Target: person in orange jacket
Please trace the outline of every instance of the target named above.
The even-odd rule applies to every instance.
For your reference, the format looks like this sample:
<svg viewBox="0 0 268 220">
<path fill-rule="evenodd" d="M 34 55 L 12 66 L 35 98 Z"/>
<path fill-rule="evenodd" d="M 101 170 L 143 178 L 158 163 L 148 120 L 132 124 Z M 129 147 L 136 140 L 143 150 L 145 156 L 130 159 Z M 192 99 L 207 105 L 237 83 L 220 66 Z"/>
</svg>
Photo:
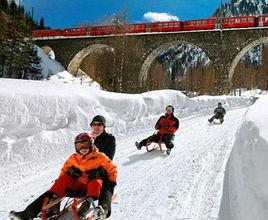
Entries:
<svg viewBox="0 0 268 220">
<path fill-rule="evenodd" d="M 54 200 L 60 197 L 74 193 L 78 193 L 86 197 L 78 211 L 79 216 L 83 219 L 89 210 L 91 202 L 99 198 L 103 185 L 109 186 L 112 191 L 116 184 L 117 176 L 117 168 L 109 158 L 103 153 L 98 152 L 93 145 L 93 138 L 88 133 L 84 132 L 76 136 L 75 141 L 75 145 L 76 153 L 72 154 L 62 167 L 60 175 L 51 188 L 30 204 L 26 208 L 24 211 L 18 212 L 12 211 L 9 216 L 18 219 L 26 220 L 35 218 L 40 213 L 44 201 L 47 196 L 50 200 Z M 105 202 L 97 207 L 94 212 L 95 220 L 99 217 L 106 218 L 110 213 L 109 207 L 105 206 Z M 97 177 L 94 171 L 101 169 L 103 170 L 103 174 L 107 178 L 101 178 L 100 173 Z"/>
<path fill-rule="evenodd" d="M 166 106 L 166 111 L 165 115 L 161 116 L 158 120 L 155 126 L 155 128 L 158 132 L 155 134 L 149 137 L 144 139 L 139 143 L 140 142 L 135 142 L 135 145 L 139 151 L 143 145 L 144 146 L 148 145 L 153 142 L 159 142 L 161 139 L 161 142 L 165 143 L 167 149 L 165 153 L 170 154 L 171 150 L 174 146 L 173 141 L 175 137 L 175 133 L 179 127 L 179 121 L 174 115 L 174 107 L 170 105 Z"/>
</svg>

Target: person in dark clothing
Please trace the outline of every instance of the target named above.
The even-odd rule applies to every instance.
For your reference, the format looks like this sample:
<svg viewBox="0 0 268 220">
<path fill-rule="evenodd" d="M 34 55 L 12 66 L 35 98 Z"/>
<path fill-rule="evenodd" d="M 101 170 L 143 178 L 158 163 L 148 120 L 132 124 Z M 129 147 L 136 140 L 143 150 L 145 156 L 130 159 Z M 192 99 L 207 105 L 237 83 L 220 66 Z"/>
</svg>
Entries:
<svg viewBox="0 0 268 220">
<path fill-rule="evenodd" d="M 218 106 L 216 109 L 215 107 L 214 114 L 210 119 L 207 120 L 211 123 L 212 123 L 214 119 L 219 119 L 221 124 L 222 122 L 223 124 L 224 118 L 225 113 L 226 115 L 226 110 L 223 108 L 221 103 L 219 101 Z"/>
<path fill-rule="evenodd" d="M 175 137 L 175 133 L 179 127 L 179 121 L 174 115 L 174 107 L 170 105 L 166 106 L 166 111 L 165 115 L 161 116 L 158 120 L 155 126 L 155 128 L 158 132 L 150 137 L 146 138 L 140 142 L 141 143 L 137 142 L 135 144 L 138 150 L 140 150 L 142 146 L 144 146 L 148 145 L 153 142 L 159 142 L 161 139 L 161 142 L 165 143 L 167 149 L 165 153 L 170 154 L 171 150 L 174 146 L 173 142 Z"/>
<path fill-rule="evenodd" d="M 90 124 L 92 131 L 92 135 L 94 139 L 94 145 L 98 148 L 100 152 L 105 153 L 112 161 L 114 156 L 116 147 L 116 142 L 115 137 L 111 134 L 107 133 L 105 130 L 106 125 L 106 121 L 104 117 L 100 115 L 96 115 L 92 120 Z"/>
<path fill-rule="evenodd" d="M 74 144 L 75 146 L 76 153 L 72 154 L 64 164 L 61 170 L 60 176 L 56 180 L 51 188 L 35 200 L 22 211 L 18 212 L 14 211 L 10 212 L 10 216 L 12 219 L 29 220 L 36 218 L 41 211 L 44 201 L 47 197 L 51 201 L 66 195 L 70 196 L 70 192 L 75 192 L 86 197 L 78 211 L 78 215 L 82 220 L 86 216 L 92 202 L 99 199 L 103 187 L 109 187 L 113 189 L 116 185 L 117 175 L 117 168 L 109 158 L 105 154 L 98 152 L 93 144 L 93 138 L 88 133 L 84 132 L 76 136 Z M 93 213 L 95 218 L 93 219 L 104 219 L 97 216 L 101 216 L 105 218 L 108 217 L 109 209 L 106 205 L 100 206 L 100 205 L 95 208 Z M 59 206 L 53 207 L 57 213 L 59 210 Z M 96 170 L 102 170 L 102 173 L 98 173 L 99 175 L 96 175 Z M 106 176 L 105 179 L 100 175 Z M 106 183 L 103 179 L 107 181 Z"/>
<path fill-rule="evenodd" d="M 94 139 L 94 145 L 98 148 L 99 152 L 101 152 L 105 154 L 109 159 L 113 160 L 115 154 L 116 146 L 116 142 L 115 137 L 111 134 L 107 133 L 105 130 L 106 125 L 106 121 L 104 117 L 100 115 L 96 115 L 92 120 L 90 124 L 91 130 L 92 128 L 92 134 L 91 134 Z M 101 191 L 101 194 L 98 201 L 99 206 L 107 206 L 108 208 L 108 212 L 107 216 L 108 218 L 111 214 L 111 207 L 112 197 L 114 192 L 113 188 L 109 187 L 110 186 L 106 184 L 104 184 Z M 96 170 L 96 175 L 102 174 L 104 170 Z M 106 183 L 107 175 L 105 179 L 104 175 L 100 175 L 104 178 L 104 183 Z"/>
</svg>

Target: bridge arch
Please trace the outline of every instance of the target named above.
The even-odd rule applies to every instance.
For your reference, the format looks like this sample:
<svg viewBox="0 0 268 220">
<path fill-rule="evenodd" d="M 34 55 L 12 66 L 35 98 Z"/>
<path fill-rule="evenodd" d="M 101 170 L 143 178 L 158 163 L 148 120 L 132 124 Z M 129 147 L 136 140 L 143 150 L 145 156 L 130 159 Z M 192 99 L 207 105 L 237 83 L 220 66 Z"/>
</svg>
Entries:
<svg viewBox="0 0 268 220">
<path fill-rule="evenodd" d="M 44 52 L 48 55 L 48 57 L 54 60 L 55 60 L 55 54 L 52 48 L 48 46 L 44 46 L 40 47 L 42 48 Z"/>
<path fill-rule="evenodd" d="M 242 57 L 244 57 L 245 54 L 255 47 L 261 44 L 263 44 L 268 43 L 268 37 L 264 37 L 257 40 L 256 40 L 249 44 L 245 47 L 237 54 L 235 58 L 232 62 L 230 68 L 228 76 L 228 80 L 230 85 L 231 88 L 232 86 L 232 80 L 234 73 L 235 69 Z"/>
<path fill-rule="evenodd" d="M 207 54 L 205 50 L 202 48 L 192 43 L 186 41 L 182 41 L 178 40 L 180 41 L 174 41 L 166 43 L 163 44 L 152 51 L 147 57 L 143 63 L 140 71 L 139 78 L 139 86 L 142 87 L 147 80 L 148 73 L 152 63 L 161 53 L 162 52 L 175 45 L 186 44 L 191 45 L 191 46 L 196 48 L 200 48 Z"/>
<path fill-rule="evenodd" d="M 114 48 L 104 44 L 96 44 L 89 46 L 85 48 L 84 48 L 76 54 L 70 62 L 68 66 L 67 71 L 71 73 L 72 75 L 76 75 L 81 64 L 84 58 L 88 56 L 91 52 L 92 53 L 97 50 L 109 50 L 113 52 L 114 54 Z"/>
</svg>

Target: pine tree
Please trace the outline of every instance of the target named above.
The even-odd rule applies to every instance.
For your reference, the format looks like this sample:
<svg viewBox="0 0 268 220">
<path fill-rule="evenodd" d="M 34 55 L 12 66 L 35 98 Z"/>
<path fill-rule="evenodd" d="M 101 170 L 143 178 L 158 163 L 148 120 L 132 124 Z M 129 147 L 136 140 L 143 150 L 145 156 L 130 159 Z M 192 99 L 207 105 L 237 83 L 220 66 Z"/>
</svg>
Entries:
<svg viewBox="0 0 268 220">
<path fill-rule="evenodd" d="M 38 28 L 39 29 L 45 29 L 45 27 L 44 22 L 45 24 L 43 16 L 40 20 L 40 22 Z"/>
<path fill-rule="evenodd" d="M 0 0 L 0 10 L 2 10 L 6 12 L 8 9 L 8 4 L 7 0 Z"/>
<path fill-rule="evenodd" d="M 37 53 L 37 47 L 32 44 L 31 43 L 29 58 L 28 56 L 28 61 L 24 76 L 23 75 L 23 79 L 39 80 L 43 79 L 42 72 L 42 68 L 40 64 L 41 60 Z"/>
</svg>

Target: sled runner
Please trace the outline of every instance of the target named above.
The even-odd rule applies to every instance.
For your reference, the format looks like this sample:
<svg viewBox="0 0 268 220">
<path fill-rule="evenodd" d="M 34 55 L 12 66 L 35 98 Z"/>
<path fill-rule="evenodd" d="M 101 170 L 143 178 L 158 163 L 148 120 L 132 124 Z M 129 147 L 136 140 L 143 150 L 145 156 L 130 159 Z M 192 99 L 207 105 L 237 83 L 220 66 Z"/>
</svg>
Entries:
<svg viewBox="0 0 268 220">
<path fill-rule="evenodd" d="M 162 133 L 158 142 L 153 144 L 152 143 L 151 141 L 153 135 L 155 134 L 158 132 L 156 130 L 152 136 L 151 136 L 151 138 L 149 138 L 146 144 L 146 149 L 149 153 L 150 152 L 157 149 L 158 148 L 159 148 L 161 152 L 165 152 L 164 151 L 161 144 L 162 144 L 162 135 L 163 137 Z"/>
<path fill-rule="evenodd" d="M 39 217 L 43 220 L 95 220 L 94 215 L 93 217 L 93 212 L 97 206 L 94 202 L 92 202 L 88 211 L 87 217 L 86 217 L 82 219 L 78 216 L 78 208 L 80 204 L 84 201 L 86 197 L 78 198 L 64 197 L 64 196 L 55 200 L 50 203 L 48 203 L 49 199 L 45 199 L 40 216 Z M 56 209 L 58 205 L 59 206 L 61 202 L 64 203 L 62 208 L 56 212 L 52 216 L 48 216 L 48 214 L 51 210 Z M 112 197 L 112 201 L 113 201 L 118 197 L 115 193 Z"/>
</svg>

